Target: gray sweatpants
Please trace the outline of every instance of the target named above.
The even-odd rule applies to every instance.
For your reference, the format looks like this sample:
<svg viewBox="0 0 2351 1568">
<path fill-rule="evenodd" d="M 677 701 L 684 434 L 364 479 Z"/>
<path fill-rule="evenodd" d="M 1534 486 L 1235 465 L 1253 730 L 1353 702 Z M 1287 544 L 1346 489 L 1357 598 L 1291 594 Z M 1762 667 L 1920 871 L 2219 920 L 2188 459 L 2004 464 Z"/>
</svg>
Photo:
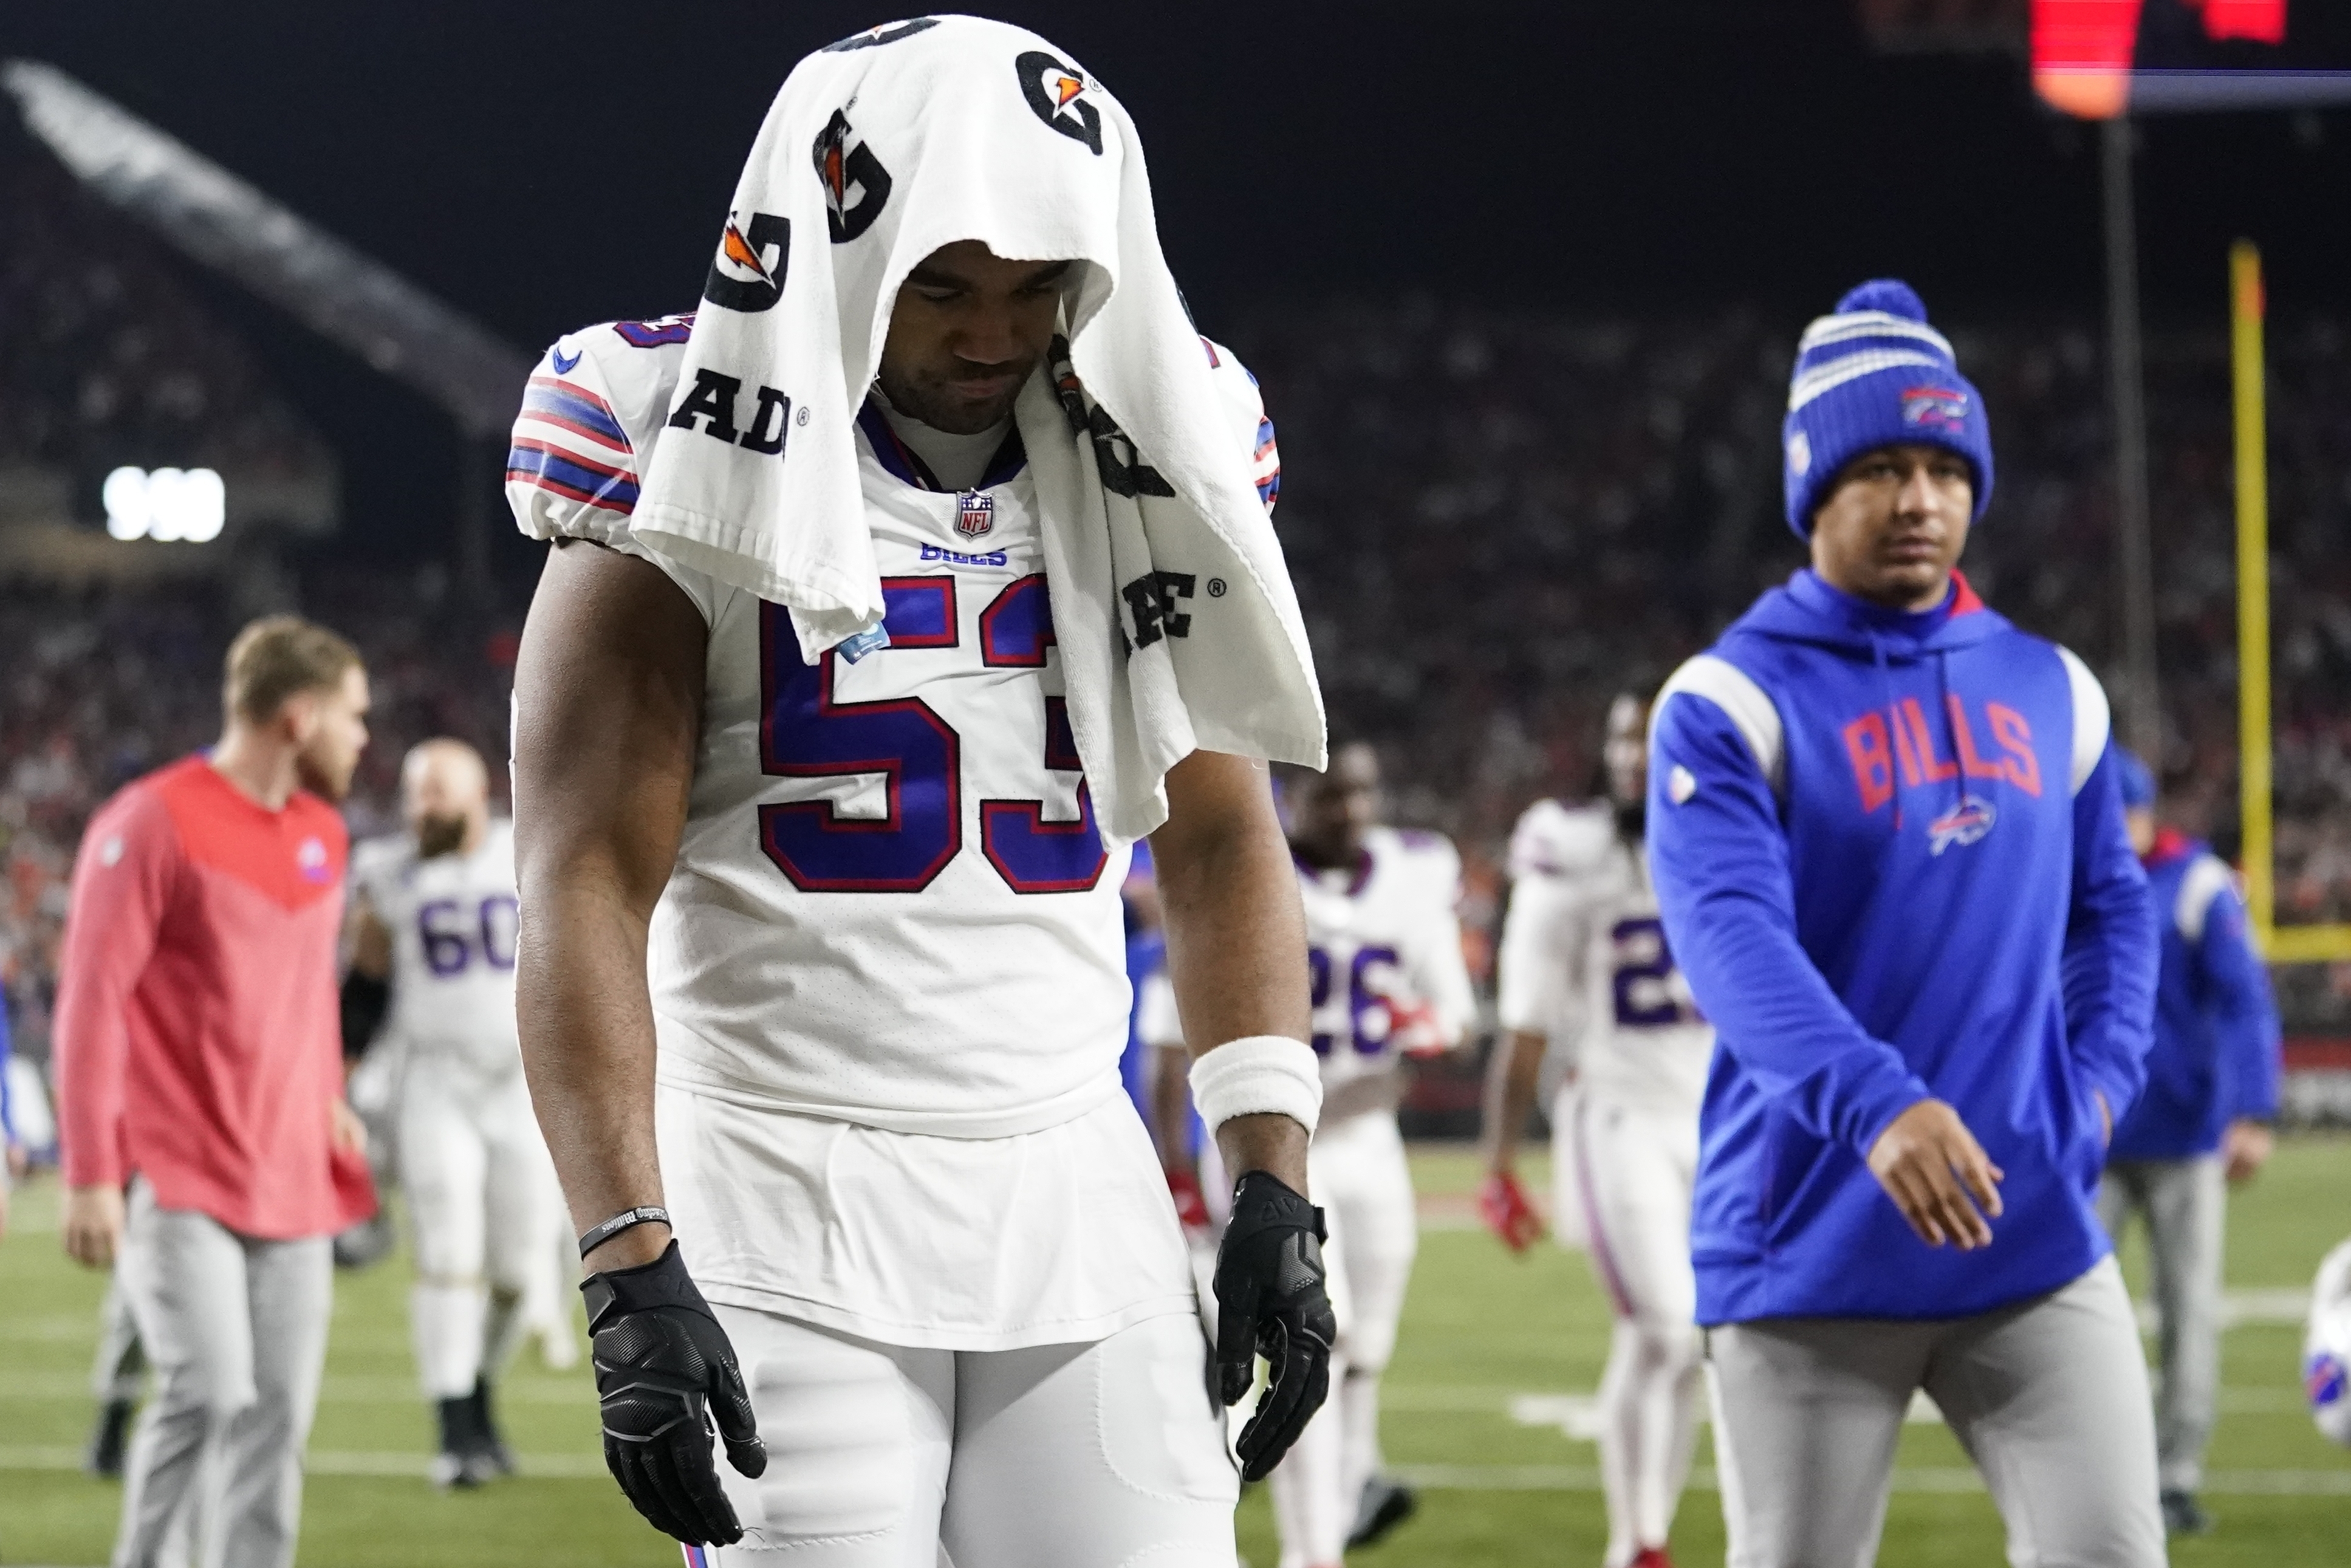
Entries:
<svg viewBox="0 0 2351 1568">
<path fill-rule="evenodd" d="M 331 1301 L 330 1240 L 324 1237 L 276 1242 L 242 1237 L 200 1212 L 162 1209 L 143 1180 L 133 1185 L 117 1276 L 155 1375 L 155 1392 L 141 1416 L 127 1459 L 125 1492 L 112 1568 L 152 1568 L 174 1559 L 194 1509 L 203 1568 L 286 1568 L 294 1559 L 301 1490 L 301 1460 L 319 1392 Z"/>
<path fill-rule="evenodd" d="M 2222 1160 L 2215 1155 L 2193 1160 L 2116 1161 L 2107 1166 L 2098 1196 L 2099 1218 L 2118 1242 L 2133 1210 L 2145 1213 L 2148 1233 L 2153 1293 L 2158 1317 L 2161 1379 L 2156 1408 L 2161 1486 L 2193 1493 L 2201 1484 L 2204 1451 L 2214 1426 L 2219 1382 L 2226 1188 Z"/>
<path fill-rule="evenodd" d="M 2166 1560 L 2145 1363 L 2120 1271 L 2111 1256 L 2057 1292 L 1991 1312 L 1953 1320 L 1778 1319 L 1718 1327 L 1707 1335 L 1717 1458 L 1729 1539 L 1728 1568 L 1867 1568 L 1876 1558 L 1898 1436 L 1914 1390 L 1926 1389 L 1981 1472 L 2008 1530 L 2008 1561 L 2015 1568 L 2160 1568 Z"/>
<path fill-rule="evenodd" d="M 110 1280 L 99 1309 L 99 1335 L 92 1373 L 92 1392 L 101 1403 L 136 1404 L 144 1391 L 147 1363 L 132 1313 L 119 1278 Z"/>
</svg>

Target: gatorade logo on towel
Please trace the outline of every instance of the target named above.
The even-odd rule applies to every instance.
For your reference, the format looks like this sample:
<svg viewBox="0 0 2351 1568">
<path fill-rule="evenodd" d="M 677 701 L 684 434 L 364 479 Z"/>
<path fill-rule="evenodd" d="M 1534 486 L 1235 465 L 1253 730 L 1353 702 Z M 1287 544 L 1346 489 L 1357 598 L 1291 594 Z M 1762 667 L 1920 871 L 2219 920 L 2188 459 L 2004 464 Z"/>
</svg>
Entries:
<svg viewBox="0 0 2351 1568">
<path fill-rule="evenodd" d="M 781 298 L 787 267 L 790 227 L 788 217 L 753 211 L 747 214 L 731 214 L 724 230 L 706 280 L 704 296 L 712 304 L 748 314 L 768 311 Z"/>
<path fill-rule="evenodd" d="M 880 214 L 892 190 L 892 179 L 868 144 L 855 135 L 843 111 L 836 110 L 813 145 L 813 162 L 827 199 L 829 235 L 835 245 L 851 242 L 864 235 Z M 852 189 L 859 193 L 853 204 L 848 198 Z"/>
<path fill-rule="evenodd" d="M 1015 63 L 1022 90 L 1030 108 L 1050 129 L 1085 145 L 1098 157 L 1102 152 L 1100 113 L 1083 96 L 1091 88 L 1082 72 L 1046 52 L 1031 50 L 1019 55 Z"/>
</svg>

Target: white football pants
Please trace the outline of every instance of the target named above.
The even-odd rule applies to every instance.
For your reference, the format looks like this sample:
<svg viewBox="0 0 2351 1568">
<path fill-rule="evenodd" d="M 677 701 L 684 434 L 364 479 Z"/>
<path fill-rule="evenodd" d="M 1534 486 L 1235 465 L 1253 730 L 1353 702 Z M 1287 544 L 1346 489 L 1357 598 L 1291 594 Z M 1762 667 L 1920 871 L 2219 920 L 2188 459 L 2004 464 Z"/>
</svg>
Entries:
<svg viewBox="0 0 2351 1568">
<path fill-rule="evenodd" d="M 1287 1568 L 1319 1568 L 1340 1562 L 1365 1483 L 1384 1464 L 1378 1439 L 1380 1379 L 1393 1353 L 1417 1243 L 1416 1202 L 1405 1152 L 1394 1112 L 1378 1110 L 1325 1123 L 1317 1130 L 1309 1150 L 1309 1195 L 1326 1213 L 1330 1239 L 1324 1251 L 1340 1331 L 1330 1398 L 1268 1480 Z"/>
<path fill-rule="evenodd" d="M 1897 1439 L 1913 1392 L 1924 1387 L 1977 1466 L 2005 1523 L 2011 1568 L 2161 1568 L 2168 1559 L 2158 1499 L 2156 1443 L 2144 1354 L 2119 1268 L 2110 1255 L 2052 1294 L 1968 1318 L 1922 1321 L 1792 1318 L 1726 1325 L 1708 1332 L 1708 1363 L 1729 1568 L 1867 1568 L 1876 1561 Z"/>
<path fill-rule="evenodd" d="M 1207 1385 L 1207 1346 L 1191 1313 L 1150 1318 L 1102 1341 L 994 1352 L 957 1352 L 883 1345 L 767 1312 L 716 1305 L 742 1369 L 769 1459 L 761 1479 L 743 1479 L 719 1455 L 717 1468 L 746 1535 L 735 1547 L 684 1549 L 690 1568 L 1234 1568 L 1238 1479 Z"/>
<path fill-rule="evenodd" d="M 534 1273 L 546 1273 L 553 1212 L 559 1203 L 555 1177 L 519 1069 L 491 1076 L 453 1060 L 413 1051 L 402 1084 L 399 1103 L 400 1168 L 408 1200 L 417 1278 L 411 1295 L 414 1353 L 425 1397 L 435 1400 L 465 1396 L 486 1371 L 495 1375 L 518 1343 Z"/>
<path fill-rule="evenodd" d="M 1700 1338 L 1695 1325 L 1695 1280 L 1689 1255 L 1689 1229 L 1698 1139 L 1696 1115 L 1613 1103 L 1588 1091 L 1560 1101 L 1571 1113 L 1555 1143 L 1555 1156 L 1570 1163 L 1573 1175 L 1560 1184 L 1582 1206 L 1581 1227 L 1593 1271 L 1610 1298 L 1614 1318 L 1610 1355 L 1599 1391 L 1601 1469 L 1610 1521 L 1604 1568 L 1625 1568 L 1644 1547 L 1664 1547 L 1692 1459 L 1701 1378 Z"/>
</svg>

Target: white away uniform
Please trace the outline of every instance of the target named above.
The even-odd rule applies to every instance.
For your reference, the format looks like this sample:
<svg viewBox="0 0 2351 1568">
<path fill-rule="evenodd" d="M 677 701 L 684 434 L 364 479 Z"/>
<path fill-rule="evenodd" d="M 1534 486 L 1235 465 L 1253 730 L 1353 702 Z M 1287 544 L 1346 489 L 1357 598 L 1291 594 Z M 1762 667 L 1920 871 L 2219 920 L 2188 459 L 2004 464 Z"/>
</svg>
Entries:
<svg viewBox="0 0 2351 1568">
<path fill-rule="evenodd" d="M 1545 800 L 1527 810 L 1514 832 L 1510 853 L 1512 889 L 1499 957 L 1499 1019 L 1504 1030 L 1545 1035 L 1572 1062 L 1553 1102 L 1554 1208 L 1562 1236 L 1583 1238 L 1618 1321 L 1601 1392 L 1603 1466 L 1611 1517 L 1610 1568 L 1628 1563 L 1640 1544 L 1662 1544 L 1689 1464 L 1700 1369 L 1688 1237 L 1698 1146 L 1698 1118 L 1714 1040 L 1668 950 L 1643 852 L 1622 838 L 1607 805 L 1572 810 Z"/>
<path fill-rule="evenodd" d="M 352 852 L 351 884 L 392 936 L 392 1009 L 374 1050 L 400 1052 L 393 1115 L 401 1181 L 407 1196 L 417 1275 L 411 1303 L 415 1354 L 426 1396 L 435 1400 L 468 1396 L 485 1370 L 494 1374 L 519 1339 L 529 1297 L 549 1294 L 554 1260 L 548 1240 L 560 1200 L 522 1072 L 515 1011 L 517 903 L 511 823 L 494 820 L 477 851 L 422 859 L 407 836 L 362 843 Z"/>
<path fill-rule="evenodd" d="M 1415 1197 L 1396 1117 L 1404 1049 L 1455 1046 L 1475 1016 L 1475 1000 L 1463 956 L 1458 916 L 1460 874 L 1458 853 L 1440 834 L 1374 827 L 1356 865 L 1326 873 L 1299 865 L 1308 937 L 1313 1048 L 1321 1058 L 1324 1101 L 1309 1155 L 1310 1196 L 1325 1210 L 1330 1236 L 1324 1252 L 1340 1332 L 1332 1398 L 1270 1479 L 1288 1565 L 1336 1562 L 1367 1479 L 1378 1470 L 1378 1382 L 1391 1356 L 1417 1241 Z M 1141 1030 L 1155 1049 L 1181 1044 L 1172 988 L 1160 977 L 1146 992 Z"/>
<path fill-rule="evenodd" d="M 652 928 L 649 969 L 659 1049 L 658 1133 L 666 1198 L 684 1259 L 734 1342 L 772 1460 L 758 1482 L 720 1469 L 747 1536 L 708 1560 L 821 1568 L 931 1568 L 941 1540 L 958 1561 L 996 1562 L 1018 1542 L 1033 1563 L 1229 1563 L 1236 1476 L 1203 1386 L 1203 1346 L 1184 1248 L 1158 1163 L 1118 1077 L 1129 1002 L 1120 894 L 1128 852 L 1104 850 L 1069 730 L 1031 482 L 1015 440 L 971 491 L 940 490 L 871 403 L 859 422 L 862 491 L 887 603 L 886 635 L 804 663 L 788 611 L 695 572 L 664 566 L 709 625 L 703 727 L 686 831 Z M 710 434 L 709 390 L 674 391 L 691 317 L 590 328 L 558 341 L 530 381 L 508 465 L 509 497 L 527 533 L 586 538 L 642 557 L 626 522 L 654 441 Z M 1262 416 L 1247 373 L 1219 355 L 1238 440 L 1255 444 Z M 754 429 L 749 391 L 734 420 Z"/>
</svg>

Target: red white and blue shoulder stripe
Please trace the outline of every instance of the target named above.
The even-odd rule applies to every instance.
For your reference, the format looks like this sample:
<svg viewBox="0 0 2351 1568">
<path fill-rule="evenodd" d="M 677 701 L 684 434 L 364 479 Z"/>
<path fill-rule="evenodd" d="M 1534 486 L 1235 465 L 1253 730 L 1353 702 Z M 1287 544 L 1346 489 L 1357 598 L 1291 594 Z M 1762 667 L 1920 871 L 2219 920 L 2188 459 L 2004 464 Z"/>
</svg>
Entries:
<svg viewBox="0 0 2351 1568">
<path fill-rule="evenodd" d="M 577 350 L 567 356 L 559 342 L 529 381 L 513 432 L 506 475 L 508 483 L 530 486 L 571 500 L 624 516 L 632 512 L 640 493 L 634 451 L 626 430 L 606 398 L 580 377 L 584 355 Z"/>
</svg>

